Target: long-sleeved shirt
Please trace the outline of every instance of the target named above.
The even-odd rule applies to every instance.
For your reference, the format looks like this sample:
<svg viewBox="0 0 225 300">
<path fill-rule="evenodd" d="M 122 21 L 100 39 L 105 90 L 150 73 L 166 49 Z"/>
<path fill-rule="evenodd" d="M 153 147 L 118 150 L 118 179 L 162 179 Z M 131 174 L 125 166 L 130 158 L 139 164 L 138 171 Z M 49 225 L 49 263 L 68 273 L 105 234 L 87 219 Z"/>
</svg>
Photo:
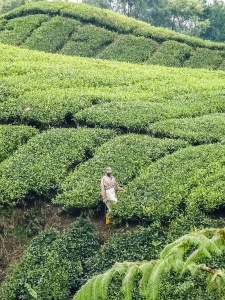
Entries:
<svg viewBox="0 0 225 300">
<path fill-rule="evenodd" d="M 108 176 L 106 175 L 102 177 L 101 182 L 101 192 L 103 199 L 106 199 L 106 190 L 112 188 L 113 188 L 117 191 L 118 190 L 122 190 L 122 189 L 117 183 L 114 177 L 112 176 Z"/>
</svg>

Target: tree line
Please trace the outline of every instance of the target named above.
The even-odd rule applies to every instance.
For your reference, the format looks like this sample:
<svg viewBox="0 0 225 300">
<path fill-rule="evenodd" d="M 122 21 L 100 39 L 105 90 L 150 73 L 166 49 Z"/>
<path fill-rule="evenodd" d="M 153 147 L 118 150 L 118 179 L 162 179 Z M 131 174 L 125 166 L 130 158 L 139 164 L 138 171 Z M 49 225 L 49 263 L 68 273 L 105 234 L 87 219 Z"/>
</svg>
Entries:
<svg viewBox="0 0 225 300">
<path fill-rule="evenodd" d="M 151 24 L 150 25 L 164 27 L 185 34 L 194 36 L 218 42 L 225 42 L 225 2 L 221 0 L 213 0 L 209 2 L 209 0 L 81 0 L 85 3 L 103 8 L 109 9 Z M 0 0 L 0 14 L 5 13 L 19 6 L 32 2 L 42 1 L 44 0 Z M 73 0 L 63 0 L 68 2 Z"/>
</svg>

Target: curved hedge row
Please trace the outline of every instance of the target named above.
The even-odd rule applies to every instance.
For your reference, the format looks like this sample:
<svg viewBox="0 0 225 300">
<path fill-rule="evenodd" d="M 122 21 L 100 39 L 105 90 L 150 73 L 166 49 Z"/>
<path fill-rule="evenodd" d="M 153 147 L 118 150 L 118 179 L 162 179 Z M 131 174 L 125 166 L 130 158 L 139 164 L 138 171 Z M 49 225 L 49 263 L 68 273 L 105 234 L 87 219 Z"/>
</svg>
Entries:
<svg viewBox="0 0 225 300">
<path fill-rule="evenodd" d="M 115 135 L 114 131 L 98 129 L 64 129 L 52 129 L 42 133 L 29 140 L 28 143 L 11 156 L 1 169 L 0 186 L 1 193 L 0 202 L 11 204 L 24 199 L 29 200 L 39 197 L 50 199 L 54 196 L 57 191 L 59 184 L 68 174 L 70 170 L 74 168 L 80 163 L 86 160 L 92 156 L 97 146 L 111 138 Z"/>
<path fill-rule="evenodd" d="M 86 260 L 94 255 L 99 247 L 99 243 L 92 224 L 87 220 L 80 219 L 73 223 L 67 230 L 60 234 L 57 230 L 48 229 L 40 233 L 33 239 L 20 260 L 15 267 L 12 273 L 7 278 L 0 288 L 0 296 L 1 300 L 27 299 L 35 299 L 29 294 L 27 284 L 37 293 L 39 299 L 54 300 L 68 300 L 82 284 L 81 278 L 86 276 L 83 273 L 83 268 Z"/>
<path fill-rule="evenodd" d="M 210 168 L 210 164 L 217 162 L 222 165 L 225 157 L 225 150 L 223 145 L 219 144 L 212 144 L 195 147 L 190 147 L 183 149 L 163 158 L 152 164 L 135 179 L 129 184 L 125 188 L 119 195 L 119 203 L 114 207 L 113 216 L 119 219 L 139 219 L 151 221 L 156 220 L 167 221 L 172 219 L 178 215 L 186 206 L 192 206 L 193 200 L 188 199 L 194 187 L 198 186 L 199 178 L 206 177 L 205 168 Z M 223 201 L 217 199 L 215 194 L 214 203 L 210 205 L 212 210 L 218 207 L 218 205 L 224 205 Z M 215 179 L 217 173 L 212 173 Z M 203 207 L 203 212 L 209 209 Z M 212 195 L 214 190 L 211 191 Z"/>
<path fill-rule="evenodd" d="M 38 130 L 32 127 L 22 125 L 18 126 L 6 125 L 0 125 L 0 162 L 9 157 L 16 150 L 22 145 L 26 143 L 29 139 L 35 135 L 36 135 L 40 132 Z"/>
<path fill-rule="evenodd" d="M 50 52 L 60 52 L 64 54 L 73 55 L 89 56 L 107 59 L 140 63 L 160 64 L 168 66 L 181 67 L 184 65 L 187 67 L 217 69 L 221 67 L 224 61 L 224 56 L 225 44 L 207 41 L 192 37 L 183 35 L 167 29 L 154 27 L 149 24 L 106 10 L 83 4 L 38 2 L 27 5 L 16 9 L 0 17 L 0 41 L 7 43 L 32 49 Z M 42 13 L 46 19 L 40 20 Z M 214 58 L 207 62 L 209 56 Z M 27 23 L 31 25 L 25 25 L 25 19 Z M 35 16 L 34 20 L 31 19 Z"/>
<path fill-rule="evenodd" d="M 0 122 L 5 123 L 27 124 L 42 128 L 64 124 L 70 124 L 75 121 L 82 125 L 85 123 L 92 126 L 99 125 L 106 127 L 120 128 L 136 132 L 147 132 L 149 123 L 170 118 L 192 117 L 212 113 L 225 112 L 224 98 L 225 78 L 224 72 L 212 72 L 204 70 L 172 69 L 156 66 L 143 66 L 124 63 L 78 58 L 74 58 L 67 56 L 39 53 L 1 45 L 0 52 L 3 58 L 0 63 Z"/>
<path fill-rule="evenodd" d="M 137 177 L 141 170 L 146 167 L 154 161 L 167 154 L 169 154 L 188 145 L 186 142 L 180 141 L 156 139 L 146 136 L 130 134 L 117 137 L 98 148 L 94 157 L 74 170 L 61 185 L 63 193 L 58 195 L 53 202 L 61 204 L 66 207 L 83 208 L 95 207 L 101 198 L 100 187 L 100 182 L 101 178 L 104 174 L 104 170 L 107 165 L 110 165 L 115 171 L 114 175 L 119 183 L 123 185 L 129 184 L 135 177 Z"/>
<path fill-rule="evenodd" d="M 155 124 L 150 124 L 148 128 L 149 132 L 155 136 L 162 138 L 164 137 L 173 138 L 178 138 L 184 140 L 186 140 L 192 144 L 210 143 L 221 142 L 225 137 L 225 114 L 211 114 L 209 115 L 205 115 L 200 117 L 190 118 L 173 119 L 165 120 L 158 122 L 153 123 Z"/>
</svg>

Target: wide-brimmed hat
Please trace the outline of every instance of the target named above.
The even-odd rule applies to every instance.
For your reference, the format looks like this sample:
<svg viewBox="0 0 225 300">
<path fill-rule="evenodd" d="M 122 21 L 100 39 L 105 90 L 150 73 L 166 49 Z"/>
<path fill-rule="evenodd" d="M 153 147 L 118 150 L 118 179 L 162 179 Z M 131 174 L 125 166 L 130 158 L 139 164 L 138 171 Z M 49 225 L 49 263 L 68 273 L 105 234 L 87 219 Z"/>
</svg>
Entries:
<svg viewBox="0 0 225 300">
<path fill-rule="evenodd" d="M 106 173 L 112 173 L 112 168 L 111 167 L 107 167 L 105 170 Z"/>
</svg>

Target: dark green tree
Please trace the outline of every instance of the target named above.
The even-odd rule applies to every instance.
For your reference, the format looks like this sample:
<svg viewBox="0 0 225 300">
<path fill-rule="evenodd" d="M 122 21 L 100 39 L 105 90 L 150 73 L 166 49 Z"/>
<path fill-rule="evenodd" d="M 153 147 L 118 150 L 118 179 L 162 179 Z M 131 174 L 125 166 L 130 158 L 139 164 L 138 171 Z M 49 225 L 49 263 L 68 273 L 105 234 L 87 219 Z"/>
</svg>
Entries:
<svg viewBox="0 0 225 300">
<path fill-rule="evenodd" d="M 203 16 L 204 18 L 209 20 L 210 24 L 210 25 L 206 30 L 205 32 L 200 35 L 200 37 L 206 39 L 218 42 L 224 42 L 225 40 L 225 4 L 223 1 L 219 0 L 214 0 L 211 4 L 207 5 L 204 11 Z"/>
</svg>

